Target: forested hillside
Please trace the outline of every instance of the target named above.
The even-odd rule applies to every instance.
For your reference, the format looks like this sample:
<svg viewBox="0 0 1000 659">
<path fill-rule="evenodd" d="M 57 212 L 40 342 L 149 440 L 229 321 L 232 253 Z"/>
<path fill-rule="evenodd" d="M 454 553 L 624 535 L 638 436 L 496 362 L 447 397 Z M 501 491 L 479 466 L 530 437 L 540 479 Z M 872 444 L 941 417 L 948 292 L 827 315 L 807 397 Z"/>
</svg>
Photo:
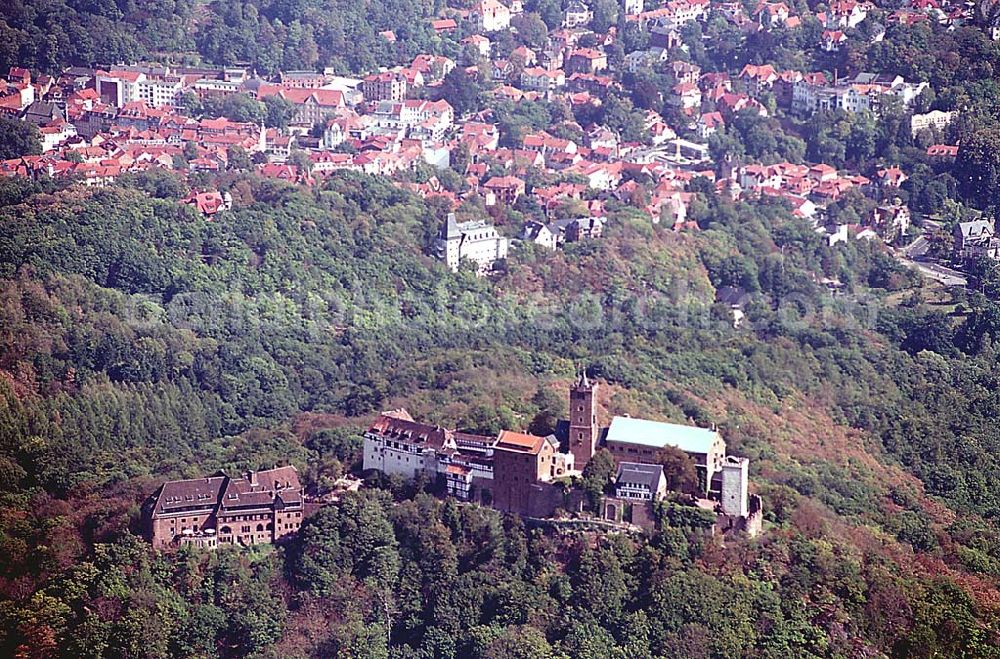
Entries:
<svg viewBox="0 0 1000 659">
<path fill-rule="evenodd" d="M 167 174 L 155 172 L 100 190 L 4 182 L 0 229 L 0 497 L 0 646 L 6 656 L 658 657 L 663 656 L 995 656 L 1000 548 L 996 416 L 999 370 L 991 337 L 997 308 L 976 295 L 936 312 L 939 297 L 866 240 L 830 248 L 778 202 L 734 203 L 712 195 L 693 210 L 702 231 L 678 235 L 613 206 L 606 240 L 574 244 L 554 255 L 522 247 L 495 280 L 446 271 L 425 250 L 445 213 L 382 179 L 344 173 L 311 190 L 229 173 L 218 182 L 237 199 L 234 208 L 208 221 L 176 201 L 186 190 Z M 483 433 L 544 423 L 565 413 L 562 389 L 581 366 L 608 384 L 605 410 L 718 426 L 735 454 L 750 456 L 767 517 L 763 537 L 722 546 L 706 540 L 694 520 L 668 518 L 651 542 L 529 529 L 492 511 L 440 502 L 401 484 L 355 494 L 307 521 L 298 539 L 283 549 L 154 555 L 140 539 L 140 504 L 160 479 L 290 462 L 302 469 L 307 487 L 320 491 L 358 460 L 359 429 L 379 409 L 404 406 L 421 419 Z M 739 285 L 754 293 L 745 325 L 734 330 L 728 308 L 712 303 L 717 286 Z M 822 278 L 845 284 L 833 297 Z"/>
<path fill-rule="evenodd" d="M 162 59 L 191 64 L 204 62 L 221 65 L 247 63 L 262 75 L 272 75 L 280 70 L 313 69 L 318 65 L 356 72 L 391 62 L 408 61 L 432 45 L 441 46 L 428 21 L 444 3 L 394 0 L 364 3 L 346 2 L 321 3 L 310 0 L 287 2 L 268 0 L 260 2 L 173 0 L 165 2 L 123 0 L 95 3 L 60 0 L 44 3 L 13 0 L 0 11 L 0 66 L 5 72 L 12 64 L 55 73 L 66 64 L 88 65 Z M 378 33 L 388 30 L 396 32 L 399 41 L 389 42 Z M 442 46 L 457 54 L 457 42 Z"/>
</svg>

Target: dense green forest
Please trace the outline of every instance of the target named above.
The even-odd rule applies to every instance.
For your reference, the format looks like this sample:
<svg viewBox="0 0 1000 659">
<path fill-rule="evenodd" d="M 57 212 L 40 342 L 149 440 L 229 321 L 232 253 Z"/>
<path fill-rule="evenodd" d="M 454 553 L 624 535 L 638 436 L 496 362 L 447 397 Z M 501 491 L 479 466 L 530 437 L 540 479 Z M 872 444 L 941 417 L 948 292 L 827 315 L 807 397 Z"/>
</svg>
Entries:
<svg viewBox="0 0 1000 659">
<path fill-rule="evenodd" d="M 409 61 L 418 53 L 440 48 L 455 54 L 460 50 L 456 40 L 443 43 L 428 23 L 443 3 L 388 0 L 374 3 L 261 0 L 252 2 L 217 0 L 212 2 L 125 0 L 91 3 L 63 0 L 42 3 L 13 0 L 0 8 L 0 68 L 19 65 L 56 74 L 67 63 L 82 65 L 109 64 L 142 60 L 163 60 L 186 64 L 249 65 L 263 75 L 287 70 L 334 66 L 342 72 L 358 72 L 391 62 Z M 390 42 L 378 34 L 389 29 L 395 32 L 398 40 Z"/>
<path fill-rule="evenodd" d="M 160 171 L 99 190 L 5 181 L 0 219 L 0 589 L 0 646 L 8 656 L 656 657 L 665 656 L 996 656 L 997 579 L 1000 575 L 998 435 L 993 422 L 1000 373 L 992 341 L 1000 313 L 987 297 L 928 289 L 867 240 L 831 248 L 778 201 L 735 202 L 708 195 L 691 207 L 702 231 L 677 235 L 613 204 L 606 238 L 550 253 L 518 249 L 494 280 L 448 271 L 425 254 L 445 212 L 382 179 L 344 173 L 311 190 L 228 172 L 215 182 L 234 194 L 235 207 L 208 221 L 177 201 L 186 187 Z M 308 487 L 321 491 L 358 460 L 359 429 L 380 409 L 405 405 L 416 417 L 484 433 L 564 415 L 563 390 L 581 365 L 606 384 L 605 410 L 719 426 L 733 452 L 752 457 L 754 482 L 765 503 L 766 533 L 722 547 L 696 528 L 665 519 L 653 538 L 600 537 L 529 528 L 491 511 L 437 501 L 394 482 L 388 491 L 366 490 L 311 518 L 293 543 L 276 549 L 154 555 L 140 539 L 141 502 L 160 479 L 290 462 L 300 467 Z M 734 330 L 728 309 L 713 303 L 715 287 L 737 284 L 754 293 L 745 324 Z M 844 284 L 832 296 L 823 278 Z M 502 227 L 518 226 L 513 210 Z"/>
</svg>

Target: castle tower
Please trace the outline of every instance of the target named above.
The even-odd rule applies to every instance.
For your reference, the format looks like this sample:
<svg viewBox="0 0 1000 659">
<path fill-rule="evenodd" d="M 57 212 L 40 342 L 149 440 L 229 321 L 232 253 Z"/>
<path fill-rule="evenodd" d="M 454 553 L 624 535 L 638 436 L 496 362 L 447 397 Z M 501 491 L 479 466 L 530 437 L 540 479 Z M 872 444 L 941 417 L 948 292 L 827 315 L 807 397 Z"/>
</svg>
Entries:
<svg viewBox="0 0 1000 659">
<path fill-rule="evenodd" d="M 569 430 L 569 450 L 574 457 L 574 468 L 581 472 L 594 454 L 598 437 L 598 429 L 596 415 L 595 397 L 597 390 L 597 383 L 590 383 L 584 371 L 575 385 L 571 387 L 569 398 L 570 423 Z"/>
<path fill-rule="evenodd" d="M 748 473 L 749 459 L 740 457 L 728 456 L 724 460 L 722 466 L 722 483 L 721 502 L 723 512 L 727 515 L 735 517 L 747 517 L 749 513 L 748 498 Z"/>
</svg>

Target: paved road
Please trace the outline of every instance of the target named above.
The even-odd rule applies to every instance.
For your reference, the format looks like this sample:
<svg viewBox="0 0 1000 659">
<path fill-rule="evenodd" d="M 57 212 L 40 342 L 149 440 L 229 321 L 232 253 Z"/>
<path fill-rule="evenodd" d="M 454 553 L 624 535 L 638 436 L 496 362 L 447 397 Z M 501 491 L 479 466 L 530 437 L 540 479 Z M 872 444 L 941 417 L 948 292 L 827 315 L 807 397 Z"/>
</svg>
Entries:
<svg viewBox="0 0 1000 659">
<path fill-rule="evenodd" d="M 919 259 L 924 256 L 925 256 L 930 247 L 930 244 L 924 235 L 921 235 L 908 245 L 901 250 L 904 257 L 910 259 Z"/>
<path fill-rule="evenodd" d="M 963 287 L 967 286 L 967 280 L 964 274 L 955 270 L 946 267 L 931 263 L 924 263 L 916 262 L 900 256 L 898 260 L 905 265 L 916 268 L 922 275 L 935 280 L 948 287 Z"/>
</svg>

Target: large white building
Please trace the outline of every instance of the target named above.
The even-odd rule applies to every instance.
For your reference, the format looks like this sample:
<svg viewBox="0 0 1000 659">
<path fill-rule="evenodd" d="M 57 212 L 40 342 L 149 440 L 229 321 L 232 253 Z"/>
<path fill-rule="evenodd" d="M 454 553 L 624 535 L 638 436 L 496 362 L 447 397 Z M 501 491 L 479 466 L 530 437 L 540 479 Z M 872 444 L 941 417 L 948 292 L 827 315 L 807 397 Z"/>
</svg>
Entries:
<svg viewBox="0 0 1000 659">
<path fill-rule="evenodd" d="M 475 30 L 479 32 L 494 32 L 506 30 L 510 27 L 511 12 L 509 8 L 496 0 L 481 0 L 472 7 L 469 13 L 468 18 Z"/>
<path fill-rule="evenodd" d="M 402 129 L 414 132 L 414 136 L 434 140 L 440 139 L 452 127 L 454 120 L 454 112 L 450 104 L 445 100 L 433 101 L 414 99 L 406 99 L 399 102 L 383 101 L 378 104 L 373 115 L 377 127 L 397 131 Z"/>
<path fill-rule="evenodd" d="M 489 270 L 495 262 L 507 258 L 509 243 L 507 238 L 499 234 L 494 226 L 483 220 L 475 220 L 458 223 L 453 212 L 449 214 L 446 223 L 436 244 L 436 253 L 453 272 L 457 271 L 462 260 L 467 259 L 476 263 L 480 274 Z"/>
<path fill-rule="evenodd" d="M 492 456 L 496 438 L 457 432 L 432 425 L 415 422 L 405 409 L 382 412 L 364 434 L 363 467 L 364 471 L 375 470 L 390 476 L 397 475 L 407 479 L 415 479 L 422 474 L 427 477 L 443 477 L 448 494 L 464 500 L 473 498 L 473 486 L 489 487 L 494 475 Z"/>
<path fill-rule="evenodd" d="M 184 89 L 181 78 L 175 75 L 149 76 L 142 71 L 124 70 L 107 72 L 99 72 L 95 77 L 95 87 L 105 101 L 117 107 L 121 107 L 128 103 L 142 101 L 151 107 L 157 107 L 176 104 Z"/>
<path fill-rule="evenodd" d="M 911 132 L 914 137 L 923 130 L 933 128 L 940 130 L 944 130 L 958 113 L 955 111 L 949 111 L 933 110 L 927 113 L 911 115 Z"/>
<path fill-rule="evenodd" d="M 820 110 L 830 110 L 841 109 L 851 113 L 869 111 L 877 114 L 883 97 L 892 96 L 899 98 L 905 108 L 910 106 L 916 98 L 927 86 L 927 82 L 915 83 L 908 83 L 900 76 L 860 73 L 854 79 L 835 85 L 816 84 L 807 80 L 801 80 L 794 83 L 792 91 L 792 110 L 799 113 L 811 114 Z"/>
</svg>

